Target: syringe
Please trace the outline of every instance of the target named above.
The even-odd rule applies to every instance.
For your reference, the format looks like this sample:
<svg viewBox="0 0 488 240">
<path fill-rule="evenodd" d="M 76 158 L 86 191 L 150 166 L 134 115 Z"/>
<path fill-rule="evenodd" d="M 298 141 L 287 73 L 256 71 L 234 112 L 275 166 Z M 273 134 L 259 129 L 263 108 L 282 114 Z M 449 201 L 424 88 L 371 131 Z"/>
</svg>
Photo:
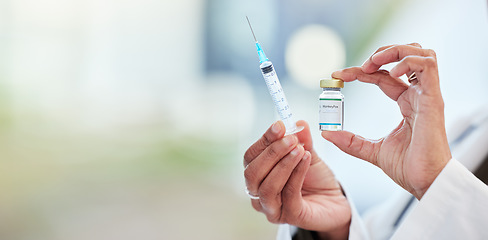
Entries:
<svg viewBox="0 0 488 240">
<path fill-rule="evenodd" d="M 283 90 L 279 80 L 272 64 L 266 56 L 255 36 L 249 20 L 247 16 L 246 17 L 249 25 L 254 38 L 260 62 L 260 68 L 270 94 L 274 102 L 277 111 L 286 128 L 286 132 L 285 135 L 293 134 L 299 132 L 305 128 L 302 126 L 297 127 L 296 123 L 293 119 L 293 115 L 287 101 Z"/>
</svg>

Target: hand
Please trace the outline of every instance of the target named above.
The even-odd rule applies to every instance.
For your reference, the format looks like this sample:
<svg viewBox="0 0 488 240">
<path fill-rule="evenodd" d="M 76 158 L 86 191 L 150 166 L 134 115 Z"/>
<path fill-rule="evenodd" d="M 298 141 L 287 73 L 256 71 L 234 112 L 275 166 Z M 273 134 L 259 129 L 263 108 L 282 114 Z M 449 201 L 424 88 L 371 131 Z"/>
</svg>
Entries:
<svg viewBox="0 0 488 240">
<path fill-rule="evenodd" d="M 424 49 L 418 44 L 410 44 L 408 45 L 393 45 L 380 48 L 360 67 L 353 67 L 334 72 L 332 76 L 348 82 L 356 80 L 377 85 L 389 97 L 398 103 L 403 119 L 397 127 L 385 137 L 378 140 L 369 140 L 349 132 L 323 132 L 322 136 L 347 153 L 372 163 L 380 168 L 399 185 L 414 195 L 417 199 L 421 199 L 434 180 L 451 158 L 445 129 L 444 112 L 444 105 L 440 90 L 436 56 L 433 50 Z M 405 74 L 409 77 L 415 71 L 417 79 L 409 86 L 398 77 Z M 381 66 L 394 62 L 399 62 L 391 71 L 379 70 Z"/>
<path fill-rule="evenodd" d="M 259 196 L 258 200 L 251 200 L 254 209 L 265 214 L 271 223 L 287 223 L 301 228 L 318 232 L 321 237 L 344 239 L 348 236 L 351 214 L 351 210 L 346 198 L 343 194 L 340 185 L 329 168 L 318 156 L 313 149 L 312 140 L 308 124 L 304 121 L 298 121 L 297 125 L 306 127 L 302 131 L 294 135 L 284 136 L 285 128 L 283 122 L 279 121 L 271 126 L 262 137 L 247 150 L 244 156 L 244 163 L 245 169 L 244 174 L 248 190 L 253 195 Z"/>
</svg>

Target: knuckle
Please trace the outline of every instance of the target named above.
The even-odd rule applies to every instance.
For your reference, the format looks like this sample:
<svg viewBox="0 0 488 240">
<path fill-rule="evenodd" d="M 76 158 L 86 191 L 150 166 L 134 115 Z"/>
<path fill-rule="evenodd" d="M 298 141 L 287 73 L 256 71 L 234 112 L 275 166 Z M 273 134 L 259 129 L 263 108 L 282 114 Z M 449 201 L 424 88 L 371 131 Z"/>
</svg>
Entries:
<svg viewBox="0 0 488 240">
<path fill-rule="evenodd" d="M 354 148 L 356 152 L 362 152 L 364 148 L 364 141 L 359 141 L 357 140 L 359 139 L 355 138 Z"/>
<path fill-rule="evenodd" d="M 253 168 L 246 168 L 244 171 L 244 175 L 245 179 L 249 182 L 253 182 L 257 179 L 256 172 Z"/>
<path fill-rule="evenodd" d="M 251 163 L 252 157 L 253 156 L 254 156 L 256 152 L 256 150 L 253 150 L 255 149 L 251 147 L 247 149 L 244 155 L 244 163 L 245 165 L 249 164 L 250 161 Z"/>
<path fill-rule="evenodd" d="M 259 201 L 250 201 L 252 202 L 251 204 L 254 209 L 259 212 L 263 212 L 263 210 L 261 204 L 260 205 Z"/>
<path fill-rule="evenodd" d="M 393 51 L 399 51 L 405 46 L 403 45 L 398 44 L 394 44 L 389 48 L 387 48 L 388 50 Z"/>
<path fill-rule="evenodd" d="M 277 193 L 272 187 L 269 187 L 269 185 L 262 184 L 258 190 L 261 201 L 266 205 L 271 207 L 272 206 L 277 206 L 275 205 L 281 206 L 282 203 L 281 198 L 281 194 Z"/>
<path fill-rule="evenodd" d="M 358 136 L 357 135 L 353 135 L 350 140 L 348 148 L 352 149 L 353 151 L 357 151 L 356 152 L 361 150 L 362 146 L 358 140 Z"/>
<path fill-rule="evenodd" d="M 275 194 L 273 194 L 273 190 L 270 184 L 262 184 L 259 189 L 259 194 L 260 198 L 261 198 L 265 201 L 270 200 L 275 198 Z"/>
<path fill-rule="evenodd" d="M 411 45 L 415 46 L 419 48 L 422 48 L 421 44 L 420 44 L 417 42 L 413 42 Z"/>
<path fill-rule="evenodd" d="M 269 215 L 265 215 L 267 216 L 267 220 L 272 223 L 274 224 L 278 224 L 280 223 L 279 218 L 280 217 L 278 217 L 274 214 L 267 214 Z"/>
<path fill-rule="evenodd" d="M 400 62 L 403 62 L 407 64 L 407 65 L 414 64 L 415 62 L 419 63 L 418 62 L 419 57 L 418 56 L 414 56 L 410 55 L 408 56 L 407 56 Z"/>
<path fill-rule="evenodd" d="M 298 152 L 295 153 L 295 155 L 288 155 L 288 157 L 278 163 L 277 167 L 286 171 L 291 170 L 296 166 L 298 162 L 302 157 L 305 153 L 305 150 L 300 145 Z"/>
<path fill-rule="evenodd" d="M 282 214 L 280 209 L 279 208 L 277 209 L 273 209 L 275 210 L 271 213 L 267 213 L 266 216 L 269 222 L 273 223 L 274 224 L 280 224 L 285 223 L 284 219 L 282 218 Z"/>
<path fill-rule="evenodd" d="M 271 194 L 270 192 L 260 191 L 260 197 L 263 208 L 262 211 L 266 216 L 269 222 L 276 224 L 283 223 L 284 223 L 284 220 L 282 216 L 282 208 L 281 195 Z M 264 198 L 263 196 L 264 193 Z"/>
<path fill-rule="evenodd" d="M 288 186 L 287 186 L 283 189 L 282 194 L 283 198 L 285 199 L 289 199 L 294 197 L 295 195 L 295 194 L 300 190 L 291 185 L 290 185 Z"/>
<path fill-rule="evenodd" d="M 271 146 L 267 148 L 267 152 L 266 154 L 268 158 L 276 158 L 279 154 L 280 151 L 278 150 L 276 145 L 271 145 Z"/>
<path fill-rule="evenodd" d="M 435 59 L 436 58 L 430 57 L 424 59 L 424 64 L 428 67 L 437 67 L 437 63 Z"/>
<path fill-rule="evenodd" d="M 438 104 L 440 109 L 444 109 L 445 107 L 444 101 L 441 99 Z"/>
<path fill-rule="evenodd" d="M 290 224 L 295 225 L 295 223 L 297 223 L 299 218 L 298 214 L 293 213 L 285 209 L 282 209 L 281 215 L 280 218 L 280 223 L 286 223 Z"/>
<path fill-rule="evenodd" d="M 268 146 L 273 142 L 271 136 L 269 136 L 267 133 L 263 134 L 262 139 L 262 141 L 264 146 Z"/>
<path fill-rule="evenodd" d="M 436 58 L 436 52 L 434 50 L 430 49 L 426 49 L 427 53 L 427 55 L 432 57 L 435 58 Z"/>
<path fill-rule="evenodd" d="M 244 165 L 248 164 L 257 156 L 264 150 L 261 149 L 264 149 L 269 146 L 274 142 L 273 137 L 269 135 L 271 134 L 265 133 L 261 138 L 250 147 L 248 148 L 244 154 Z"/>
</svg>

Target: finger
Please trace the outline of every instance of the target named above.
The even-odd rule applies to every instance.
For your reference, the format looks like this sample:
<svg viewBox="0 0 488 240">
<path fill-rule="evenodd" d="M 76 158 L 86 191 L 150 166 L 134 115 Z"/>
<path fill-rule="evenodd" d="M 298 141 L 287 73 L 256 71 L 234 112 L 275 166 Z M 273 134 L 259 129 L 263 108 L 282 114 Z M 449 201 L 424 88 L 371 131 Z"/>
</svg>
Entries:
<svg viewBox="0 0 488 240">
<path fill-rule="evenodd" d="M 251 203 L 253 208 L 257 211 L 259 212 L 263 212 L 263 209 L 259 200 L 260 199 L 251 199 Z"/>
<path fill-rule="evenodd" d="M 297 166 L 293 171 L 291 175 L 283 189 L 282 194 L 282 218 L 288 223 L 293 224 L 297 222 L 303 207 L 302 201 L 303 201 L 301 192 L 303 185 L 305 177 L 309 169 L 311 162 L 311 156 L 310 152 L 306 152 L 303 158 Z"/>
<path fill-rule="evenodd" d="M 310 131 L 310 128 L 307 122 L 303 120 L 299 120 L 296 124 L 298 126 L 303 126 L 304 128 L 303 130 L 295 134 L 298 138 L 299 142 L 302 143 L 305 149 L 305 150 L 309 151 L 313 149 L 313 145 L 312 138 Z"/>
<path fill-rule="evenodd" d="M 333 73 L 332 77 L 341 79 L 347 82 L 353 81 L 357 79 L 362 82 L 375 84 L 389 97 L 397 102 L 398 97 L 406 90 L 408 89 L 408 85 L 400 79 L 396 77 L 392 77 L 386 70 L 378 71 L 369 74 L 364 72 L 360 67 L 351 67 Z"/>
<path fill-rule="evenodd" d="M 394 46 L 396 46 L 399 44 L 393 44 L 391 45 L 383 46 L 377 49 L 372 55 L 374 55 L 374 53 L 377 53 L 386 49 L 390 48 Z M 405 45 L 415 46 L 414 47 L 422 48 L 422 46 L 418 43 L 410 43 Z"/>
<path fill-rule="evenodd" d="M 420 44 L 416 42 L 412 43 L 406 44 L 409 45 L 419 48 L 422 48 L 421 44 Z"/>
<path fill-rule="evenodd" d="M 363 71 L 367 73 L 371 73 L 376 71 L 382 66 L 386 64 L 399 61 L 407 56 L 413 55 L 418 56 L 430 56 L 435 57 L 435 52 L 429 49 L 423 49 L 415 46 L 409 45 L 396 45 L 376 53 L 372 55 L 369 59 L 370 61 L 365 62 L 362 66 Z"/>
<path fill-rule="evenodd" d="M 372 61 L 372 56 L 373 56 L 377 53 L 398 45 L 388 45 L 379 48 L 361 65 L 364 66 L 368 66 L 374 63 Z M 422 48 L 420 44 L 418 43 L 411 43 L 409 44 L 405 44 L 407 45 L 419 48 Z M 378 68 L 379 70 L 379 67 Z"/>
<path fill-rule="evenodd" d="M 419 48 L 423 48 L 422 47 L 419 43 L 410 43 L 412 44 L 408 44 Z M 406 75 L 408 76 L 411 76 L 414 72 L 410 72 Z M 413 81 L 415 82 L 411 82 L 409 81 L 411 85 L 415 84 L 416 82 L 416 80 Z"/>
<path fill-rule="evenodd" d="M 298 191 L 298 195 L 301 200 L 301 190 L 303 185 L 304 179 L 309 168 L 311 161 L 311 156 L 310 152 L 306 151 L 302 159 L 295 168 L 292 173 L 285 186 L 283 191 L 287 191 L 291 193 L 295 191 L 289 191 L 291 187 Z M 263 208 L 259 199 L 251 199 L 252 206 L 256 211 L 263 212 Z M 296 199 L 290 199 L 286 193 L 285 196 L 282 196 L 283 204 L 285 204 L 284 201 L 296 201 Z M 298 202 L 290 202 L 289 204 L 295 205 Z M 295 197 L 297 196 L 292 196 Z"/>
<path fill-rule="evenodd" d="M 331 142 L 344 152 L 348 154 L 367 161 L 377 166 L 377 157 L 379 149 L 382 141 L 375 141 L 367 139 L 347 131 L 323 131 L 322 136 L 327 140 Z"/>
<path fill-rule="evenodd" d="M 247 187 L 250 193 L 254 195 L 258 195 L 258 191 L 259 187 L 268 174 L 269 174 L 278 162 L 297 146 L 298 142 L 297 137 L 293 135 L 289 135 L 279 140 L 274 142 L 268 147 L 248 165 L 244 171 L 244 175 Z M 302 149 L 304 148 L 300 145 L 299 145 Z"/>
<path fill-rule="evenodd" d="M 305 150 L 310 152 L 312 156 L 312 164 L 322 161 L 318 154 L 314 151 L 313 146 L 312 136 L 311 136 L 309 124 L 306 121 L 300 120 L 296 122 L 297 126 L 303 126 L 304 128 L 303 130 L 295 134 L 298 138 L 300 143 L 303 144 Z"/>
<path fill-rule="evenodd" d="M 283 137 L 286 131 L 285 127 L 282 121 L 277 121 L 265 132 L 261 138 L 252 145 L 248 149 L 244 155 L 244 166 L 247 167 L 250 162 L 254 159 L 260 154 L 271 144 L 275 141 Z"/>
<path fill-rule="evenodd" d="M 304 149 L 301 145 L 297 145 L 297 147 L 284 158 L 279 162 L 276 165 L 264 180 L 259 187 L 258 193 L 263 212 L 265 213 L 269 221 L 273 223 L 280 223 L 281 219 L 281 212 L 282 202 L 281 193 L 286 183 L 290 177 L 292 173 L 300 161 L 303 157 L 305 153 Z"/>
<path fill-rule="evenodd" d="M 437 63 L 434 57 L 426 57 L 410 56 L 405 58 L 391 70 L 390 75 L 393 77 L 397 77 L 410 72 L 415 72 L 417 77 L 417 81 L 427 90 L 438 90 L 440 89 L 438 76 Z"/>
</svg>

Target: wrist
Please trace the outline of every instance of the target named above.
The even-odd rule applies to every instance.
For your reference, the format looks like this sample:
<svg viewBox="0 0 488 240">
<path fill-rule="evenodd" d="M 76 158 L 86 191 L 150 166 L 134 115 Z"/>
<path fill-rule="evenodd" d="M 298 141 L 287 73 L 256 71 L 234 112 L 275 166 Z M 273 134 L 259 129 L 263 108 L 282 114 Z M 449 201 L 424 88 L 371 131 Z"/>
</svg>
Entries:
<svg viewBox="0 0 488 240">
<path fill-rule="evenodd" d="M 436 170 L 434 170 L 427 184 L 422 188 L 414 191 L 414 193 L 412 193 L 419 201 L 428 190 L 435 180 L 443 170 L 447 164 L 452 158 L 452 156 L 449 151 L 449 153 L 442 159 L 446 159 L 443 161 L 439 162 L 437 167 Z"/>
<path fill-rule="evenodd" d="M 319 239 L 322 240 L 337 240 L 348 239 L 349 233 L 349 229 L 351 221 L 348 222 L 342 226 L 333 230 L 325 232 L 316 232 Z"/>
</svg>

